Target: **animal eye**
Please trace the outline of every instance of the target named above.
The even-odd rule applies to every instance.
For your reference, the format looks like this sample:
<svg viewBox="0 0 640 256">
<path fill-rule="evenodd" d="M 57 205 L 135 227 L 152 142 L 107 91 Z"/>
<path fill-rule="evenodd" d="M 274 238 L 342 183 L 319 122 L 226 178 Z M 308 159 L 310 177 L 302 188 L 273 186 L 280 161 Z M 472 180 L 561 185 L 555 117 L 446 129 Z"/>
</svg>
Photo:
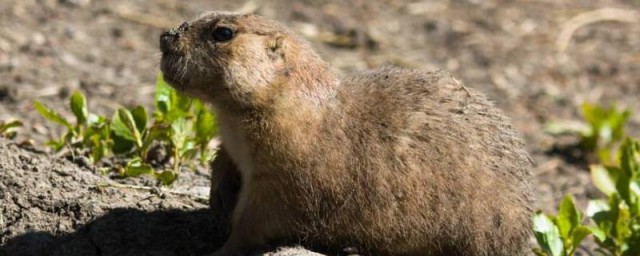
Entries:
<svg viewBox="0 0 640 256">
<path fill-rule="evenodd" d="M 227 27 L 219 27 L 215 29 L 213 33 L 213 38 L 215 41 L 222 42 L 228 41 L 232 39 L 234 35 L 234 31 L 231 29 Z"/>
</svg>

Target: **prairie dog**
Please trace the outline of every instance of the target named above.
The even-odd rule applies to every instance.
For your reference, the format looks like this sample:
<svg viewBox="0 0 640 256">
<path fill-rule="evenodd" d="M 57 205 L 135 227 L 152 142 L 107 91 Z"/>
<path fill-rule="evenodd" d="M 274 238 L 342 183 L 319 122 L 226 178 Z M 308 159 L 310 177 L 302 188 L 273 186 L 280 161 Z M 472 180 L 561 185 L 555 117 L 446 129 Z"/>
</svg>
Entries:
<svg viewBox="0 0 640 256">
<path fill-rule="evenodd" d="M 230 230 L 228 241 L 213 255 L 245 255 L 277 245 L 295 243 L 324 253 L 335 254 L 343 247 L 357 246 L 364 255 L 518 255 L 526 253 L 532 212 L 532 190 L 531 161 L 521 141 L 505 116 L 482 94 L 461 84 L 446 73 L 388 67 L 339 78 L 305 41 L 279 23 L 256 15 L 224 12 L 210 12 L 161 34 L 162 70 L 166 80 L 181 92 L 210 103 L 217 115 L 223 144 L 219 157 L 213 164 L 212 206 L 226 215 Z"/>
</svg>

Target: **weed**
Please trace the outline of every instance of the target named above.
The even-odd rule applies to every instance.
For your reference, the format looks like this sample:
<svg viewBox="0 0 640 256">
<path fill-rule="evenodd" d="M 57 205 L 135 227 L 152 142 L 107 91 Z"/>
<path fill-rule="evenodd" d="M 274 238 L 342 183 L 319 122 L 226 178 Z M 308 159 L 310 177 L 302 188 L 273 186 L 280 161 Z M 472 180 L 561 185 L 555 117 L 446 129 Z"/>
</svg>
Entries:
<svg viewBox="0 0 640 256">
<path fill-rule="evenodd" d="M 573 134 L 577 134 L 581 139 L 580 144 L 585 151 L 591 154 L 595 154 L 600 162 L 607 163 L 615 159 L 611 152 L 615 152 L 615 147 L 624 139 L 625 133 L 625 126 L 632 112 L 627 109 L 619 109 L 614 105 L 607 107 L 585 103 L 581 107 L 584 122 L 550 122 L 545 125 L 545 131 L 552 134 L 562 134 L 566 133 Z"/>
<path fill-rule="evenodd" d="M 534 231 L 539 247 L 533 250 L 538 255 L 564 256 L 572 255 L 586 236 L 593 235 L 598 246 L 597 251 L 603 255 L 627 256 L 640 255 L 640 143 L 630 138 L 625 139 L 626 135 L 624 128 L 631 114 L 628 109 L 620 110 L 616 106 L 604 107 L 586 103 L 581 106 L 584 122 L 571 125 L 555 123 L 547 124 L 547 132 L 556 133 L 563 133 L 567 132 L 579 135 L 581 139 L 581 145 L 584 149 L 597 155 L 600 163 L 589 166 L 593 184 L 607 197 L 604 199 L 590 200 L 586 212 L 588 225 L 584 225 L 583 214 L 575 206 L 571 196 L 567 195 L 561 203 L 557 215 L 546 215 L 538 211 L 533 217 Z"/>
<path fill-rule="evenodd" d="M 152 117 L 144 107 L 124 108 L 117 109 L 111 118 L 93 114 L 88 111 L 86 97 L 81 93 L 76 91 L 72 95 L 69 102 L 70 109 L 75 117 L 75 123 L 65 119 L 62 115 L 39 102 L 34 103 L 35 108 L 45 119 L 66 127 L 66 131 L 62 136 L 47 143 L 54 151 L 59 151 L 66 147 L 82 149 L 87 149 L 91 160 L 96 163 L 102 159 L 113 155 L 129 159 L 126 165 L 117 168 L 120 175 L 126 177 L 138 176 L 144 174 L 151 175 L 164 185 L 169 185 L 177 178 L 181 166 L 185 164 L 193 164 L 192 160 L 198 159 L 201 163 L 209 162 L 214 156 L 214 152 L 208 149 L 209 143 L 217 133 L 216 118 L 202 102 L 180 95 L 165 82 L 159 74 L 156 86 L 156 93 L 154 98 L 155 110 Z M 168 161 L 172 162 L 171 170 L 157 171 L 152 165 L 156 158 L 152 152 L 158 146 L 169 152 Z"/>
<path fill-rule="evenodd" d="M 583 215 L 576 207 L 571 196 L 567 195 L 561 202 L 559 211 L 557 216 L 549 215 L 539 212 L 533 217 L 534 231 L 535 236 L 541 248 L 534 250 L 537 255 L 548 255 L 559 256 L 572 255 L 582 240 L 592 232 L 589 227 L 582 225 L 583 219 Z"/>
<path fill-rule="evenodd" d="M 591 172 L 592 180 L 598 189 L 606 195 L 606 199 L 591 200 L 586 211 L 591 224 L 583 225 L 582 213 L 575 206 L 570 196 L 566 196 L 562 202 L 557 216 L 543 214 L 539 212 L 533 218 L 535 235 L 540 247 L 533 251 L 538 255 L 546 255 L 559 256 L 572 255 L 582 239 L 593 233 L 598 246 L 597 250 L 604 255 L 626 256 L 640 255 L 640 142 L 627 138 L 621 145 L 617 153 L 616 164 L 598 165 L 591 166 Z"/>
<path fill-rule="evenodd" d="M 589 128 L 585 132 L 581 134 L 581 143 L 584 148 L 591 152 L 595 152 L 601 162 L 608 163 L 613 159 L 612 153 L 614 146 L 622 141 L 625 135 L 625 125 L 630 117 L 631 113 L 628 109 L 620 110 L 615 106 L 605 107 L 584 103 L 582 106 L 582 111 L 584 118 L 587 123 Z"/>
<path fill-rule="evenodd" d="M 2 137 L 12 139 L 16 137 L 18 129 L 23 126 L 22 122 L 18 120 L 10 120 L 6 121 L 0 121 L 0 137 Z"/>
</svg>

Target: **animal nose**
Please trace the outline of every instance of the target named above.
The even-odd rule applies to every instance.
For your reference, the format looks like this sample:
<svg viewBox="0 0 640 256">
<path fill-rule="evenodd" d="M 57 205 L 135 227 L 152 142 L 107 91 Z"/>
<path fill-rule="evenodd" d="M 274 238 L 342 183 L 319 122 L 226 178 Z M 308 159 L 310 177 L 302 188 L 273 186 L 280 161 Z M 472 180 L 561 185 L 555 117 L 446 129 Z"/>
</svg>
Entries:
<svg viewBox="0 0 640 256">
<path fill-rule="evenodd" d="M 175 47 L 174 46 L 177 40 L 181 35 L 179 31 L 175 29 L 172 29 L 165 31 L 161 34 L 160 39 L 160 48 L 163 53 L 167 53 L 172 52 Z"/>
<path fill-rule="evenodd" d="M 172 36 L 179 36 L 179 34 L 176 29 L 168 29 L 170 30 L 165 30 L 161 35 L 161 37 Z"/>
<path fill-rule="evenodd" d="M 179 27 L 178 30 L 184 32 L 188 31 L 189 27 L 189 23 L 187 22 L 182 23 Z"/>
<path fill-rule="evenodd" d="M 187 32 L 189 29 L 189 23 L 187 22 L 183 22 L 178 28 L 174 28 L 163 32 L 160 37 L 160 47 L 163 53 L 168 53 L 174 51 L 176 42 L 182 35 L 182 33 Z"/>
</svg>

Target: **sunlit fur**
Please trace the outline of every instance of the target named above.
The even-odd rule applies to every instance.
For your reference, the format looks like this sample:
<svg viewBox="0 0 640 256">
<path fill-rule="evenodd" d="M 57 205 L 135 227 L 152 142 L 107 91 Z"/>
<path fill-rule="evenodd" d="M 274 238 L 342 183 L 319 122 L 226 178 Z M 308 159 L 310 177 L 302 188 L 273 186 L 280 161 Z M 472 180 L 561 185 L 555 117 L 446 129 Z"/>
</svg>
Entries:
<svg viewBox="0 0 640 256">
<path fill-rule="evenodd" d="M 212 207 L 230 223 L 230 238 L 215 255 L 246 255 L 255 250 L 290 243 L 298 243 L 310 248 L 334 255 L 344 247 L 358 247 L 364 255 L 520 255 L 527 251 L 532 201 L 532 181 L 529 158 L 507 118 L 484 96 L 441 72 L 387 68 L 359 73 L 339 79 L 306 42 L 276 22 L 253 15 L 211 12 L 189 22 L 189 28 L 174 45 L 175 52 L 163 55 L 162 68 L 166 78 L 178 89 L 211 103 L 218 117 L 223 147 L 214 163 L 211 197 Z M 218 26 L 229 26 L 237 32 L 233 39 L 223 43 L 211 41 L 210 34 Z"/>
</svg>

